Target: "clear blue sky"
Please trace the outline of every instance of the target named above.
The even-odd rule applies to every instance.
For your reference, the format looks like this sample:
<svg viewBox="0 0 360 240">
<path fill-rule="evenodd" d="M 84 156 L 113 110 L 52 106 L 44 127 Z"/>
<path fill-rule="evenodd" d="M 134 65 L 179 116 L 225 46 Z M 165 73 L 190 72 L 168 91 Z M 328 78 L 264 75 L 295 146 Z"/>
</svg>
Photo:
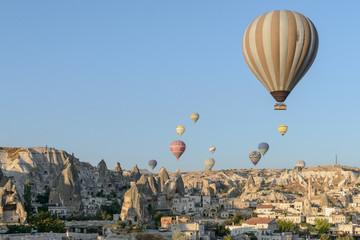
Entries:
<svg viewBox="0 0 360 240">
<path fill-rule="evenodd" d="M 206 157 L 213 157 L 216 161 L 215 169 L 252 168 L 247 153 L 257 149 L 257 144 L 263 141 L 270 143 L 270 150 L 256 168 L 292 168 L 298 159 L 306 161 L 308 166 L 332 164 L 337 153 L 341 164 L 360 167 L 359 159 L 360 85 L 359 1 L 275 1 L 204 1 L 148 1 L 84 1 L 0 1 L 0 78 L 1 126 L 0 145 L 17 147 L 50 146 L 75 154 L 80 160 L 96 164 L 103 158 L 112 170 L 118 160 L 126 170 L 138 164 L 139 168 L 146 168 L 148 159 L 157 159 L 159 168 L 164 165 L 168 170 L 203 170 Z M 241 44 L 243 33 L 250 22 L 263 13 L 280 9 L 298 11 L 311 19 L 317 28 L 320 40 L 319 50 L 313 66 L 287 99 L 288 111 L 273 111 L 274 100 L 247 67 L 242 55 Z M 176 125 L 184 125 L 187 129 L 182 139 L 188 146 L 179 163 L 169 150 L 170 142 L 180 138 L 175 131 Z M 283 137 L 276 131 L 279 124 L 288 124 L 288 133 Z M 198 112 L 201 116 L 195 126 L 190 119 L 191 112 Z M 217 150 L 212 156 L 208 150 L 209 145 L 217 146 Z"/>
</svg>

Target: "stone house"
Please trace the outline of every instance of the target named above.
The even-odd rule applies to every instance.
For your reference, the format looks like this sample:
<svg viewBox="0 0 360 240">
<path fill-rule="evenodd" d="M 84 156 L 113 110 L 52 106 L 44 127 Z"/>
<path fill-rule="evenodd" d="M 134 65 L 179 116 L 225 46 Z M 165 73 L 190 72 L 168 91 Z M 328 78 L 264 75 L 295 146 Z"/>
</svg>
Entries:
<svg viewBox="0 0 360 240">
<path fill-rule="evenodd" d="M 290 221 L 296 224 L 298 224 L 306 221 L 306 217 L 303 215 L 289 215 L 291 216 L 287 215 L 288 216 L 283 215 L 281 216 L 279 216 L 278 219 L 282 219 L 288 221 Z"/>
<path fill-rule="evenodd" d="M 189 239 L 194 240 L 206 239 L 207 237 L 205 234 L 205 225 L 194 222 L 195 223 L 186 223 L 172 224 L 172 226 L 171 227 L 173 232 L 178 231 L 180 231 L 186 235 Z"/>
<path fill-rule="evenodd" d="M 328 221 L 329 223 L 333 220 L 332 219 L 331 217 L 321 216 L 306 216 L 306 223 L 313 225 L 315 225 L 315 221 L 318 219 L 324 219 Z"/>
<path fill-rule="evenodd" d="M 276 230 L 279 230 L 278 224 L 276 223 L 275 218 L 265 218 L 253 217 L 243 222 L 242 226 L 252 228 L 258 231 L 260 230 L 264 233 L 272 233 Z"/>
<path fill-rule="evenodd" d="M 256 209 L 256 213 L 261 214 L 268 215 L 272 215 L 271 213 L 273 212 L 274 206 L 269 204 L 268 205 L 262 204 L 261 205 L 257 205 Z"/>
</svg>

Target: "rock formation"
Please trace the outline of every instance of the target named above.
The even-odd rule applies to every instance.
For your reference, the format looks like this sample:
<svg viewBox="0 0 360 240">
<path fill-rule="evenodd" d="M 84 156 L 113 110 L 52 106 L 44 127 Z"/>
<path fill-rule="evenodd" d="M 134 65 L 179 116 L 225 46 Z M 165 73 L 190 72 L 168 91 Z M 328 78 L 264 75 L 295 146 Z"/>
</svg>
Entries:
<svg viewBox="0 0 360 240">
<path fill-rule="evenodd" d="M 131 182 L 131 187 L 125 194 L 120 217 L 124 221 L 129 225 L 134 225 L 140 223 L 144 223 L 148 221 L 150 217 L 150 215 L 148 211 L 148 203 L 146 197 L 141 192 L 135 182 Z"/>
<path fill-rule="evenodd" d="M 139 170 L 136 164 L 131 171 L 130 174 L 133 181 L 138 181 L 140 179 L 141 175 Z"/>
<path fill-rule="evenodd" d="M 23 204 L 13 182 L 4 175 L 0 168 L 0 222 L 13 223 L 19 223 L 24 224 L 27 217 L 27 213 L 25 212 Z"/>
<path fill-rule="evenodd" d="M 164 167 L 162 167 L 159 171 L 158 176 L 159 174 L 159 180 L 160 190 L 162 193 L 165 184 L 170 178 L 169 179 L 169 175 L 168 173 Z"/>
<path fill-rule="evenodd" d="M 70 214 L 79 215 L 81 214 L 82 207 L 82 203 L 80 183 L 79 178 L 77 172 L 74 167 L 74 165 L 69 158 L 65 163 L 64 168 L 54 181 L 54 186 L 51 190 L 49 200 L 49 205 L 66 206 L 67 210 Z"/>
<path fill-rule="evenodd" d="M 123 172 L 119 162 L 118 163 L 117 161 L 116 166 L 114 170 L 114 172 L 115 172 L 121 175 L 123 174 Z"/>
</svg>

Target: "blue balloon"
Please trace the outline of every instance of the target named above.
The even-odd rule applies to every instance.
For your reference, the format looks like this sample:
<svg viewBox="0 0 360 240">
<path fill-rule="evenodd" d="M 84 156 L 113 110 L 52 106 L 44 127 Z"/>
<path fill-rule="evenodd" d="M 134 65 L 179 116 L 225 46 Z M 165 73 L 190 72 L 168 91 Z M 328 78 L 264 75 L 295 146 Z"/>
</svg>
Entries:
<svg viewBox="0 0 360 240">
<path fill-rule="evenodd" d="M 150 160 L 148 163 L 148 164 L 152 170 L 157 166 L 157 161 L 155 160 Z"/>
<path fill-rule="evenodd" d="M 269 148 L 269 144 L 264 142 L 263 142 L 259 144 L 258 147 L 259 150 L 264 156 L 265 154 L 268 150 Z"/>
</svg>

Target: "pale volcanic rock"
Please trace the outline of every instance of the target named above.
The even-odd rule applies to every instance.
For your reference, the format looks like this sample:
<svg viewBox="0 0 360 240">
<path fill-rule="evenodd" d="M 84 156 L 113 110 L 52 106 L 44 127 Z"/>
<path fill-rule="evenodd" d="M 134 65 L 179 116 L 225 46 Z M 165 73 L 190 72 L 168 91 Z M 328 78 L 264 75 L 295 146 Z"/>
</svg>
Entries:
<svg viewBox="0 0 360 240">
<path fill-rule="evenodd" d="M 113 191 L 117 191 L 117 189 L 126 189 L 130 184 L 130 177 L 124 177 L 121 171 L 108 171 L 105 161 L 101 161 L 97 167 L 92 166 L 89 162 L 80 162 L 78 158 L 74 157 L 74 154 L 71 155 L 64 151 L 46 147 L 36 147 L 34 148 L 0 148 L 0 162 L 4 175 L 14 179 L 14 183 L 19 194 L 22 200 L 23 193 L 23 189 L 26 179 L 29 179 L 32 187 L 32 196 L 35 200 L 37 195 L 46 193 L 47 189 L 51 189 L 51 196 L 49 204 L 63 204 L 67 209 L 68 214 L 82 214 L 78 211 L 81 209 L 81 201 L 90 196 L 94 196 L 101 191 L 105 194 L 109 194 Z M 70 197 L 73 193 L 74 197 Z"/>
<path fill-rule="evenodd" d="M 131 177 L 134 181 L 138 181 L 140 179 L 141 175 L 139 170 L 136 164 L 131 171 L 130 173 Z"/>
<path fill-rule="evenodd" d="M 114 172 L 115 172 L 122 175 L 123 171 L 121 167 L 119 162 L 117 162 L 115 167 Z"/>
<path fill-rule="evenodd" d="M 234 187 L 232 187 L 227 193 L 227 198 L 236 198 L 240 196 L 240 193 L 238 189 Z"/>
<path fill-rule="evenodd" d="M 147 200 L 146 196 L 141 193 L 137 185 L 133 182 L 132 181 L 131 188 L 125 192 L 120 218 L 121 216 L 121 219 L 129 224 L 142 223 L 148 222 L 150 215 L 148 211 L 148 207 Z"/>
<path fill-rule="evenodd" d="M 1 222 L 12 223 L 20 223 L 24 224 L 26 220 L 27 216 L 23 204 L 19 195 L 13 182 L 4 175 L 0 168 L 0 216 Z"/>
<path fill-rule="evenodd" d="M 152 196 L 153 192 L 149 184 L 148 179 L 145 175 L 142 175 L 139 180 L 138 180 L 136 184 L 138 189 L 141 193 L 146 195 L 148 196 Z"/>
<path fill-rule="evenodd" d="M 160 191 L 162 192 L 166 182 L 170 179 L 169 176 L 168 172 L 167 171 L 163 166 L 159 171 L 158 175 L 159 177 L 159 181 Z"/>
<path fill-rule="evenodd" d="M 77 172 L 74 167 L 74 165 L 70 159 L 64 162 L 66 163 L 65 167 L 54 181 L 55 187 L 51 189 L 49 200 L 49 204 L 57 204 L 60 206 L 67 206 L 67 211 L 71 212 L 75 215 L 79 215 L 82 208 L 81 190 L 79 178 Z"/>
<path fill-rule="evenodd" d="M 150 175 L 148 178 L 149 185 L 153 193 L 153 194 L 157 194 L 159 191 L 159 187 L 154 177 L 152 176 L 154 175 Z"/>
</svg>

